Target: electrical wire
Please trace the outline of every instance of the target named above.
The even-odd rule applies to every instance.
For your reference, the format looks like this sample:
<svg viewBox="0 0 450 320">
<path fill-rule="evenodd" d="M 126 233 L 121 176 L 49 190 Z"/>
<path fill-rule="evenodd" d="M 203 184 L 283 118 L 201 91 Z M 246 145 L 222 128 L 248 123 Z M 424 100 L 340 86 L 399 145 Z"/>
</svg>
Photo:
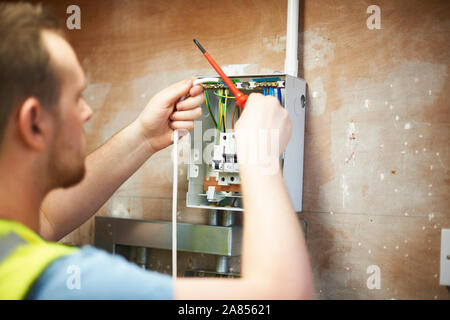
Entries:
<svg viewBox="0 0 450 320">
<path fill-rule="evenodd" d="M 236 103 L 232 114 L 232 120 L 231 118 L 232 124 L 232 128 L 234 131 L 234 127 L 235 125 L 234 118 L 236 113 L 237 107 Z"/>
<path fill-rule="evenodd" d="M 225 96 L 223 95 L 221 95 L 215 92 L 212 93 L 218 97 L 225 98 Z M 237 99 L 235 97 L 229 96 L 227 97 L 230 99 Z"/>
<path fill-rule="evenodd" d="M 206 77 L 208 78 L 203 78 L 194 80 L 193 85 L 193 86 L 201 84 L 210 83 L 216 83 L 221 82 L 219 78 L 215 77 Z"/>
<path fill-rule="evenodd" d="M 215 128 L 217 129 L 217 123 L 215 118 L 212 112 L 209 101 L 209 99 L 206 89 L 204 92 L 206 105 L 211 119 Z"/>
<path fill-rule="evenodd" d="M 222 110 L 222 102 L 221 100 L 223 99 L 219 99 L 219 125 L 217 129 L 217 134 L 216 143 L 220 143 L 219 142 L 220 131 L 222 127 L 222 117 L 223 119 Z"/>
<path fill-rule="evenodd" d="M 175 282 L 177 275 L 177 199 L 178 177 L 178 147 L 179 131 L 174 129 L 173 134 L 173 180 L 172 215 L 172 277 Z"/>
<path fill-rule="evenodd" d="M 228 90 L 224 89 L 223 88 L 223 92 L 225 96 L 224 107 L 224 128 L 226 133 L 227 131 L 227 125 L 226 127 L 227 118 L 226 114 L 227 108 L 228 94 Z"/>
</svg>

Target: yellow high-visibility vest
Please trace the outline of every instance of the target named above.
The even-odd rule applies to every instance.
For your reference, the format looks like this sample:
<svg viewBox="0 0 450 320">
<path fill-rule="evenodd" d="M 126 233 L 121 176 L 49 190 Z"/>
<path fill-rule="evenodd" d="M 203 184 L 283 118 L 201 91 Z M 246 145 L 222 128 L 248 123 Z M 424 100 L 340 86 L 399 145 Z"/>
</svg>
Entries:
<svg viewBox="0 0 450 320">
<path fill-rule="evenodd" d="M 77 248 L 67 246 L 55 243 L 45 241 L 29 228 L 15 221 L 0 219 L 0 300 L 15 300 L 25 298 L 34 281 L 36 281 L 42 272 L 56 259 L 75 252 Z"/>
</svg>

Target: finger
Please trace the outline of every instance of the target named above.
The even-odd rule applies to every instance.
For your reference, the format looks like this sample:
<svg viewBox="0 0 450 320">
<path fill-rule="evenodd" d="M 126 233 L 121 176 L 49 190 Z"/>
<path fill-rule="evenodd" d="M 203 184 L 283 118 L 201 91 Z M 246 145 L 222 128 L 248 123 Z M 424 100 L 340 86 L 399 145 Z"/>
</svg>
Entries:
<svg viewBox="0 0 450 320">
<path fill-rule="evenodd" d="M 189 131 L 185 129 L 178 129 L 178 138 L 180 139 L 190 133 L 189 132 Z M 174 129 L 171 133 L 171 141 L 174 142 L 174 134 L 175 130 Z"/>
<path fill-rule="evenodd" d="M 259 93 L 251 93 L 246 103 L 245 107 L 242 111 L 243 114 L 252 113 L 250 112 L 254 110 L 252 109 L 256 109 L 260 110 L 260 105 L 263 105 L 262 101 L 269 96 L 265 96 Z"/>
<path fill-rule="evenodd" d="M 188 93 L 192 87 L 193 79 L 188 79 L 176 83 L 163 90 L 157 94 L 154 98 L 158 104 L 165 105 L 169 106 L 173 104 L 184 96 L 188 94 Z"/>
<path fill-rule="evenodd" d="M 195 96 L 199 95 L 203 93 L 203 87 L 201 85 L 198 85 L 194 86 L 190 89 L 189 94 L 191 96 Z"/>
<path fill-rule="evenodd" d="M 170 128 L 174 130 L 181 129 L 185 129 L 189 131 L 192 131 L 194 127 L 194 122 L 192 121 L 170 121 L 169 124 Z"/>
<path fill-rule="evenodd" d="M 181 121 L 194 120 L 199 119 L 202 115 L 202 110 L 199 106 L 197 108 L 185 111 L 177 111 L 173 113 L 169 118 L 173 121 Z"/>
<path fill-rule="evenodd" d="M 178 111 L 181 111 L 193 109 L 201 105 L 205 100 L 205 99 L 204 95 L 198 95 L 194 97 L 189 97 L 189 98 L 183 101 L 177 103 L 176 107 Z"/>
</svg>

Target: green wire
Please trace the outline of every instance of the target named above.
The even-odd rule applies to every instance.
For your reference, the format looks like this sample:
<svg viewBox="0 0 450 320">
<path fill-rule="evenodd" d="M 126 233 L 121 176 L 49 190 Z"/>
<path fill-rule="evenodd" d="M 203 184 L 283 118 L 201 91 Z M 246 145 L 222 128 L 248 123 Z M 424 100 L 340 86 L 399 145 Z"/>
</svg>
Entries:
<svg viewBox="0 0 450 320">
<path fill-rule="evenodd" d="M 227 118 L 226 114 L 227 108 L 228 90 L 224 89 L 223 92 L 224 96 L 225 94 L 224 109 L 224 113 L 223 111 L 224 119 L 224 129 L 226 133 L 227 130 L 227 125 L 226 127 Z"/>
<path fill-rule="evenodd" d="M 206 105 L 208 109 L 208 113 L 209 111 L 210 116 L 215 128 L 217 128 L 217 123 L 211 109 L 209 101 L 209 99 L 206 89 L 204 92 Z"/>
<path fill-rule="evenodd" d="M 217 93 L 213 91 L 213 94 L 217 96 L 218 97 L 226 98 L 226 97 L 230 99 L 237 99 L 235 97 L 229 96 L 228 97 L 223 95 L 217 94 Z"/>
<path fill-rule="evenodd" d="M 220 98 L 219 100 L 219 104 L 218 108 L 219 116 L 219 124 L 217 128 L 217 132 L 216 141 L 217 145 L 219 142 L 220 132 L 222 125 L 222 106 Z"/>
</svg>

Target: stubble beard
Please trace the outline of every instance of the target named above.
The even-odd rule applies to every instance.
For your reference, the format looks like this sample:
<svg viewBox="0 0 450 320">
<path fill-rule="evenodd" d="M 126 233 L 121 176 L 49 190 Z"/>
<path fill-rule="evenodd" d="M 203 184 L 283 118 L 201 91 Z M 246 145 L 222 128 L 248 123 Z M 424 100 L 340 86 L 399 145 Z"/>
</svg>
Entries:
<svg viewBox="0 0 450 320">
<path fill-rule="evenodd" d="M 60 133 L 54 144 L 53 149 L 50 155 L 49 164 L 49 168 L 48 168 L 52 183 L 57 188 L 67 188 L 75 186 L 82 181 L 86 173 L 85 164 L 85 157 L 76 153 L 74 157 L 70 155 L 75 153 L 64 144 L 64 138 L 62 133 Z M 77 162 L 75 158 L 80 158 Z"/>
</svg>

